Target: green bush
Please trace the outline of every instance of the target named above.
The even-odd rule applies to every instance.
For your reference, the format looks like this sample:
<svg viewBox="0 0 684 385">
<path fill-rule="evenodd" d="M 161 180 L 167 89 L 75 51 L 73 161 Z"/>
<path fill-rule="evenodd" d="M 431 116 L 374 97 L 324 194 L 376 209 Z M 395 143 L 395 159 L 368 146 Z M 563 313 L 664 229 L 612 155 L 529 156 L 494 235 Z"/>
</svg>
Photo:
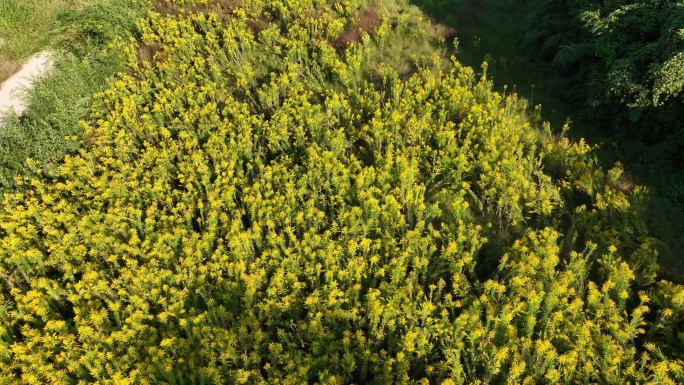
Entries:
<svg viewBox="0 0 684 385">
<path fill-rule="evenodd" d="M 576 103 L 577 117 L 583 117 L 583 124 L 592 125 L 622 140 L 624 152 L 633 162 L 661 170 L 658 174 L 678 175 L 681 162 L 681 149 L 684 144 L 681 128 L 684 115 L 682 105 L 684 85 L 684 34 L 682 33 L 684 10 L 680 1 L 635 1 L 614 0 L 602 2 L 580 2 L 561 0 L 531 1 L 535 16 L 524 39 L 528 55 L 536 61 L 544 64 L 546 79 L 565 101 Z M 673 193 L 662 191 L 674 200 L 682 199 L 681 192 Z M 682 185 L 678 176 L 677 184 Z"/>
</svg>

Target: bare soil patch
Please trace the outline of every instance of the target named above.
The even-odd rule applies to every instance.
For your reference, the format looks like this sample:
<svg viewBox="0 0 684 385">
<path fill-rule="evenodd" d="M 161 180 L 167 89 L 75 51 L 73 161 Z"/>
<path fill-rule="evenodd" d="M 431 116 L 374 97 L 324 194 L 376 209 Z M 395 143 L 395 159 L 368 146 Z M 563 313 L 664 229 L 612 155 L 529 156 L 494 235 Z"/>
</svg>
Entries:
<svg viewBox="0 0 684 385">
<path fill-rule="evenodd" d="M 458 36 L 458 30 L 455 28 L 447 26 L 440 24 L 436 24 L 437 29 L 439 34 L 447 41 L 451 41 L 452 40 Z"/>
<path fill-rule="evenodd" d="M 138 64 L 142 64 L 143 62 L 162 61 L 164 60 L 160 54 L 162 50 L 161 46 L 157 43 L 153 43 L 151 44 L 141 44 L 138 48 L 137 54 Z"/>
<path fill-rule="evenodd" d="M 15 61 L 5 60 L 0 60 L 0 83 L 4 82 L 21 69 L 21 65 Z"/>
<path fill-rule="evenodd" d="M 338 51 L 342 52 L 353 43 L 361 42 L 362 32 L 370 32 L 379 27 L 382 23 L 375 6 L 369 6 L 361 11 L 359 14 L 359 18 L 358 22 L 342 33 L 336 40 L 333 45 Z"/>
</svg>

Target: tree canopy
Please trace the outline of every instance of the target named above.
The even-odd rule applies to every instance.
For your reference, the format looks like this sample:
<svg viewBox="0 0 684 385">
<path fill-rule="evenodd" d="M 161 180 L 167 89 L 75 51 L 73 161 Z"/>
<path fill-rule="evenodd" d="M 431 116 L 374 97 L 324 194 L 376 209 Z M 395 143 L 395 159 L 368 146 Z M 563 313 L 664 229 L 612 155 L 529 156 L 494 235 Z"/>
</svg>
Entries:
<svg viewBox="0 0 684 385">
<path fill-rule="evenodd" d="M 586 108 L 584 123 L 596 125 L 625 137 L 637 150 L 628 155 L 665 160 L 653 162 L 678 175 L 682 148 L 684 144 L 681 127 L 684 120 L 684 4 L 680 1 L 636 1 L 618 0 L 595 2 L 582 2 L 559 0 L 530 1 L 535 10 L 535 18 L 524 40 L 529 56 L 546 65 L 547 76 L 565 100 L 576 103 L 577 108 Z"/>
</svg>

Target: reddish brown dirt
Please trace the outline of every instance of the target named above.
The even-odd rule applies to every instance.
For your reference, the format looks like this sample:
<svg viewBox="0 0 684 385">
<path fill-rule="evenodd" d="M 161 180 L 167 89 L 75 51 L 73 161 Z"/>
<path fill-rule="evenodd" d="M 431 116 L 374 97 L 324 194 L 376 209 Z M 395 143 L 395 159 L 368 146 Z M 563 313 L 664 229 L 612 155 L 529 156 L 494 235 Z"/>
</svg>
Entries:
<svg viewBox="0 0 684 385">
<path fill-rule="evenodd" d="M 445 26 L 440 24 L 436 24 L 439 33 L 446 41 L 450 41 L 457 37 L 458 35 L 458 31 L 456 28 Z"/>
<path fill-rule="evenodd" d="M 382 23 L 382 22 L 377 13 L 377 8 L 373 6 L 369 6 L 361 11 L 359 14 L 359 21 L 348 29 L 343 32 L 334 43 L 333 46 L 339 51 L 343 51 L 352 43 L 361 41 L 362 32 L 370 32 L 379 27 Z"/>
<path fill-rule="evenodd" d="M 262 15 L 256 19 L 250 19 L 246 20 L 246 24 L 249 29 L 256 35 L 263 30 L 269 27 L 272 21 L 272 20 L 265 16 L 266 15 Z"/>
<path fill-rule="evenodd" d="M 161 46 L 156 43 L 151 44 L 141 44 L 138 49 L 137 57 L 138 59 L 138 63 L 141 64 L 146 61 L 148 62 L 155 61 L 163 61 L 163 59 L 160 55 L 161 50 Z"/>
</svg>

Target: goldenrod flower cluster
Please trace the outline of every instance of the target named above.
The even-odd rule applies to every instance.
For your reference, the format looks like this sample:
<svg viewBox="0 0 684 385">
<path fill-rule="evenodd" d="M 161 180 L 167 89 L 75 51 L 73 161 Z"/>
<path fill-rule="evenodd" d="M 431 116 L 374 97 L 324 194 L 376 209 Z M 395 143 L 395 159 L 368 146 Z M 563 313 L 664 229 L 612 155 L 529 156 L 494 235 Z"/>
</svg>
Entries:
<svg viewBox="0 0 684 385">
<path fill-rule="evenodd" d="M 141 42 L 115 42 L 130 64 L 97 99 L 91 122 L 83 122 L 83 150 L 58 165 L 34 165 L 35 175 L 19 181 L 22 191 L 6 197 L 0 217 L 0 383 L 49 384 L 266 383 L 270 384 L 415 383 L 674 383 L 683 379 L 681 356 L 684 290 L 666 282 L 653 285 L 654 253 L 651 241 L 642 235 L 635 212 L 643 192 L 622 192 L 594 163 L 589 147 L 562 139 L 545 139 L 525 118 L 523 101 L 493 93 L 490 83 L 453 59 L 423 58 L 406 74 L 387 66 L 368 68 L 369 53 L 393 49 L 391 16 L 429 32 L 408 6 L 380 8 L 383 36 L 371 34 L 340 52 L 333 45 L 338 35 L 351 26 L 368 2 L 360 0 L 244 0 L 227 21 L 210 12 L 153 13 L 139 23 Z M 140 44 L 161 46 L 152 61 L 140 62 L 136 52 Z"/>
</svg>

